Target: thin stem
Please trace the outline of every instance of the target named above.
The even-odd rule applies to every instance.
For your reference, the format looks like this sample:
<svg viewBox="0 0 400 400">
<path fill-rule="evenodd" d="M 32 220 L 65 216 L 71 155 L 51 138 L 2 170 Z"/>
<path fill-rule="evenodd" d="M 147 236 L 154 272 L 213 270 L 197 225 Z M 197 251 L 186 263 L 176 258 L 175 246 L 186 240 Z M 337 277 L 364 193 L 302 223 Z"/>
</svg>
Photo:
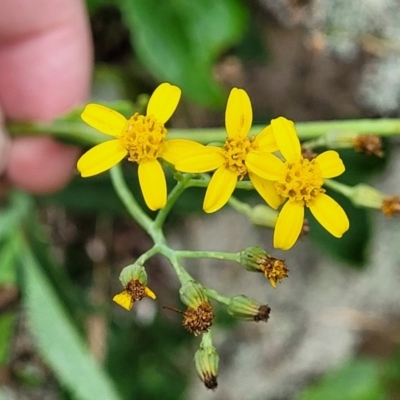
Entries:
<svg viewBox="0 0 400 400">
<path fill-rule="evenodd" d="M 310 139 L 318 137 L 332 131 L 343 132 L 353 132 L 357 134 L 371 134 L 387 136 L 400 135 L 400 119 L 362 119 L 360 120 L 321 121 L 311 122 L 299 122 L 295 124 L 296 129 L 301 140 Z M 224 142 L 226 138 L 226 131 L 222 128 L 217 128 L 213 129 L 190 129 L 190 139 L 202 143 L 207 144 L 213 142 Z M 189 130 L 170 129 L 168 135 L 169 139 L 178 138 L 189 138 Z M 266 125 L 254 125 L 250 131 L 249 135 L 257 135 Z"/>
<path fill-rule="evenodd" d="M 354 190 L 354 188 L 348 185 L 342 183 L 335 180 L 329 179 L 325 179 L 324 181 L 324 185 L 336 191 L 337 192 L 342 194 L 348 198 L 351 198 L 353 194 Z"/>
<path fill-rule="evenodd" d="M 175 256 L 178 258 L 207 258 L 223 260 L 234 261 L 240 263 L 240 257 L 239 253 L 216 252 L 202 251 L 175 251 Z"/>
<path fill-rule="evenodd" d="M 159 250 L 159 252 L 169 259 L 170 262 L 176 273 L 181 284 L 182 285 L 188 281 L 193 279 L 189 273 L 183 268 L 179 261 L 175 251 L 168 246 L 164 244 L 160 246 L 158 246 Z"/>
<path fill-rule="evenodd" d="M 223 304 L 228 305 L 229 305 L 230 301 L 230 298 L 222 295 L 213 289 L 207 288 L 205 288 L 208 296 L 209 297 Z"/>
<path fill-rule="evenodd" d="M 177 183 L 173 189 L 170 193 L 168 197 L 167 202 L 164 208 L 160 210 L 156 218 L 155 219 L 153 229 L 161 229 L 172 207 L 186 188 L 192 176 L 191 174 L 186 174 L 188 175 L 184 175 L 182 180 L 177 182 Z"/>
<path fill-rule="evenodd" d="M 123 176 L 122 170 L 120 165 L 118 164 L 110 170 L 110 173 L 113 186 L 117 194 L 123 203 L 130 214 L 139 225 L 147 232 L 149 232 L 153 223 L 152 219 L 146 215 L 133 196 L 127 185 Z"/>
<path fill-rule="evenodd" d="M 386 136 L 400 135 L 400 119 L 362 119 L 360 120 L 326 121 L 312 122 L 300 122 L 296 123 L 296 129 L 300 139 L 313 139 L 331 132 L 352 132 L 356 134 L 372 134 Z M 105 140 L 105 136 L 97 132 L 83 123 L 60 118 L 51 125 L 43 124 L 11 121 L 6 124 L 7 131 L 13 136 L 22 136 L 49 135 L 60 139 L 79 144 L 97 144 Z M 206 144 L 214 142 L 224 142 L 226 138 L 226 132 L 224 128 L 216 128 L 214 129 L 181 129 L 183 130 L 173 129 L 169 130 L 168 135 L 168 139 L 179 138 L 186 138 Z M 266 125 L 255 125 L 250 131 L 249 135 L 257 135 Z"/>
</svg>

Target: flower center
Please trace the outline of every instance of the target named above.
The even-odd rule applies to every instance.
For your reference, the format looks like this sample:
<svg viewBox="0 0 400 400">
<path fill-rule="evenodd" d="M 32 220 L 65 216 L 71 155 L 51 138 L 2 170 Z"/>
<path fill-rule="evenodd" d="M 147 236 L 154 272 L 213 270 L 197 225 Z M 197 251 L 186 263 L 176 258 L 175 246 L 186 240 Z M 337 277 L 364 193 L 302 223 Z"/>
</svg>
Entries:
<svg viewBox="0 0 400 400">
<path fill-rule="evenodd" d="M 246 138 L 240 139 L 228 138 L 225 142 L 223 149 L 224 154 L 225 158 L 225 165 L 228 169 L 237 174 L 240 180 L 247 174 L 247 169 L 245 163 L 248 152 L 256 150 L 257 146 L 254 140 L 254 137 L 251 138 Z"/>
<path fill-rule="evenodd" d="M 326 191 L 322 187 L 323 181 L 321 171 L 319 166 L 315 159 L 311 160 L 302 158 L 296 161 L 285 163 L 285 171 L 281 178 L 274 183 L 278 194 L 283 197 L 289 198 L 290 201 L 300 203 L 303 205 L 308 206 L 312 205 L 318 196 Z"/>
<path fill-rule="evenodd" d="M 164 148 L 167 131 L 163 124 L 159 123 L 153 115 L 146 116 L 135 113 L 128 121 L 124 132 L 118 137 L 124 147 L 128 152 L 128 160 L 139 163 L 143 161 L 148 161 L 157 159 Z"/>
</svg>

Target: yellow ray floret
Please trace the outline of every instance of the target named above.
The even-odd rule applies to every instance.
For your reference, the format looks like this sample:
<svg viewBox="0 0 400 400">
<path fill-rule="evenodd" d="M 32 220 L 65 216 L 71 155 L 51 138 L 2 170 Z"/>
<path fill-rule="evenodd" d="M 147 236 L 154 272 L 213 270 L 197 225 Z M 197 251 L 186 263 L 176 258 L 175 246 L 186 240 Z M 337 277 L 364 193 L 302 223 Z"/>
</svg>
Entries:
<svg viewBox="0 0 400 400">
<path fill-rule="evenodd" d="M 118 112 L 98 104 L 90 104 L 86 106 L 82 114 L 82 118 L 88 125 L 113 138 L 94 147 L 81 156 L 76 166 L 83 177 L 89 177 L 103 172 L 113 167 L 125 158 L 132 162 L 139 164 L 139 181 L 145 202 L 151 210 L 157 210 L 165 206 L 167 195 L 166 179 L 158 158 L 163 158 L 170 163 L 174 163 L 179 153 L 183 151 L 189 151 L 201 145 L 192 141 L 180 139 L 166 140 L 167 130 L 164 125 L 170 118 L 174 112 L 180 100 L 181 92 L 178 87 L 167 83 L 162 83 L 156 88 L 149 101 L 147 108 L 146 115 L 135 113 L 131 118 L 127 119 Z"/>
<path fill-rule="evenodd" d="M 275 163 L 276 157 L 269 154 L 278 148 L 271 128 L 266 128 L 254 137 L 248 137 L 252 122 L 252 109 L 249 97 L 243 89 L 233 88 L 230 93 L 227 104 L 225 116 L 225 122 L 227 137 L 222 147 L 208 146 L 193 148 L 176 161 L 175 168 L 180 171 L 191 173 L 202 173 L 215 170 L 207 189 L 203 205 L 204 212 L 211 213 L 217 211 L 227 203 L 235 188 L 238 180 L 242 180 L 245 176 L 249 176 L 256 189 L 263 198 L 268 198 L 270 203 L 276 208 L 281 204 L 281 200 L 276 191 L 270 190 L 271 183 L 267 180 L 277 178 L 280 174 L 265 172 L 264 165 L 270 163 Z M 282 163 L 278 160 L 278 168 Z"/>
<path fill-rule="evenodd" d="M 280 152 L 285 159 L 284 163 L 277 156 L 275 162 L 269 164 L 264 167 L 267 173 L 276 176 L 273 180 L 277 194 L 286 201 L 278 216 L 274 234 L 274 247 L 286 250 L 292 247 L 300 235 L 304 219 L 304 207 L 308 207 L 319 223 L 334 236 L 340 238 L 349 228 L 349 221 L 343 209 L 337 202 L 327 195 L 322 187 L 325 178 L 335 177 L 343 173 L 345 168 L 337 152 L 333 151 L 326 151 L 311 161 L 302 157 L 300 143 L 293 122 L 281 117 L 271 121 L 272 130 Z M 269 199 L 265 198 L 269 204 Z"/>
</svg>

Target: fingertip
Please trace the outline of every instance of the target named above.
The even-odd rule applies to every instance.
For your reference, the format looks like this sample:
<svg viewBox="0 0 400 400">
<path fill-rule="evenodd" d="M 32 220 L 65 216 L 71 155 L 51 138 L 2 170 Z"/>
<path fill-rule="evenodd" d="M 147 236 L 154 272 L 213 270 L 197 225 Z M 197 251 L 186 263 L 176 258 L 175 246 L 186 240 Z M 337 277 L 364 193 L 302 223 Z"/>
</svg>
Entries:
<svg viewBox="0 0 400 400">
<path fill-rule="evenodd" d="M 56 142 L 48 137 L 22 137 L 15 139 L 12 143 L 9 155 L 9 160 L 6 172 L 7 178 L 16 186 L 33 194 L 44 194 L 54 192 L 59 190 L 67 184 L 73 175 L 75 170 L 75 165 L 78 155 L 79 150 L 73 146 L 69 146 Z"/>
</svg>

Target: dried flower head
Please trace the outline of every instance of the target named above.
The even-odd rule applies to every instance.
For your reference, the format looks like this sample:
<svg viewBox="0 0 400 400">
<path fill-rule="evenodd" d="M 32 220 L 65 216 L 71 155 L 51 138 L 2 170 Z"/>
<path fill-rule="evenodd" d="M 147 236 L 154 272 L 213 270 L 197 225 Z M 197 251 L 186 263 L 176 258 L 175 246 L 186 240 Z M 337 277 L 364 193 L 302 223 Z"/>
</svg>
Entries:
<svg viewBox="0 0 400 400">
<path fill-rule="evenodd" d="M 392 217 L 400 214 L 400 197 L 396 195 L 393 196 L 384 198 L 381 209 L 384 214 L 388 217 Z"/>
<path fill-rule="evenodd" d="M 211 304 L 207 302 L 202 302 L 199 306 L 195 308 L 189 307 L 187 309 L 183 314 L 183 321 L 182 323 L 186 330 L 192 333 L 196 336 L 199 334 L 204 333 L 208 331 L 212 325 L 212 321 L 214 317 Z"/>
<path fill-rule="evenodd" d="M 354 140 L 353 144 L 354 148 L 357 152 L 364 153 L 368 155 L 374 155 L 379 157 L 383 157 L 384 153 L 382 149 L 382 142 L 381 137 L 376 135 L 366 134 L 364 135 L 358 135 Z"/>
</svg>

